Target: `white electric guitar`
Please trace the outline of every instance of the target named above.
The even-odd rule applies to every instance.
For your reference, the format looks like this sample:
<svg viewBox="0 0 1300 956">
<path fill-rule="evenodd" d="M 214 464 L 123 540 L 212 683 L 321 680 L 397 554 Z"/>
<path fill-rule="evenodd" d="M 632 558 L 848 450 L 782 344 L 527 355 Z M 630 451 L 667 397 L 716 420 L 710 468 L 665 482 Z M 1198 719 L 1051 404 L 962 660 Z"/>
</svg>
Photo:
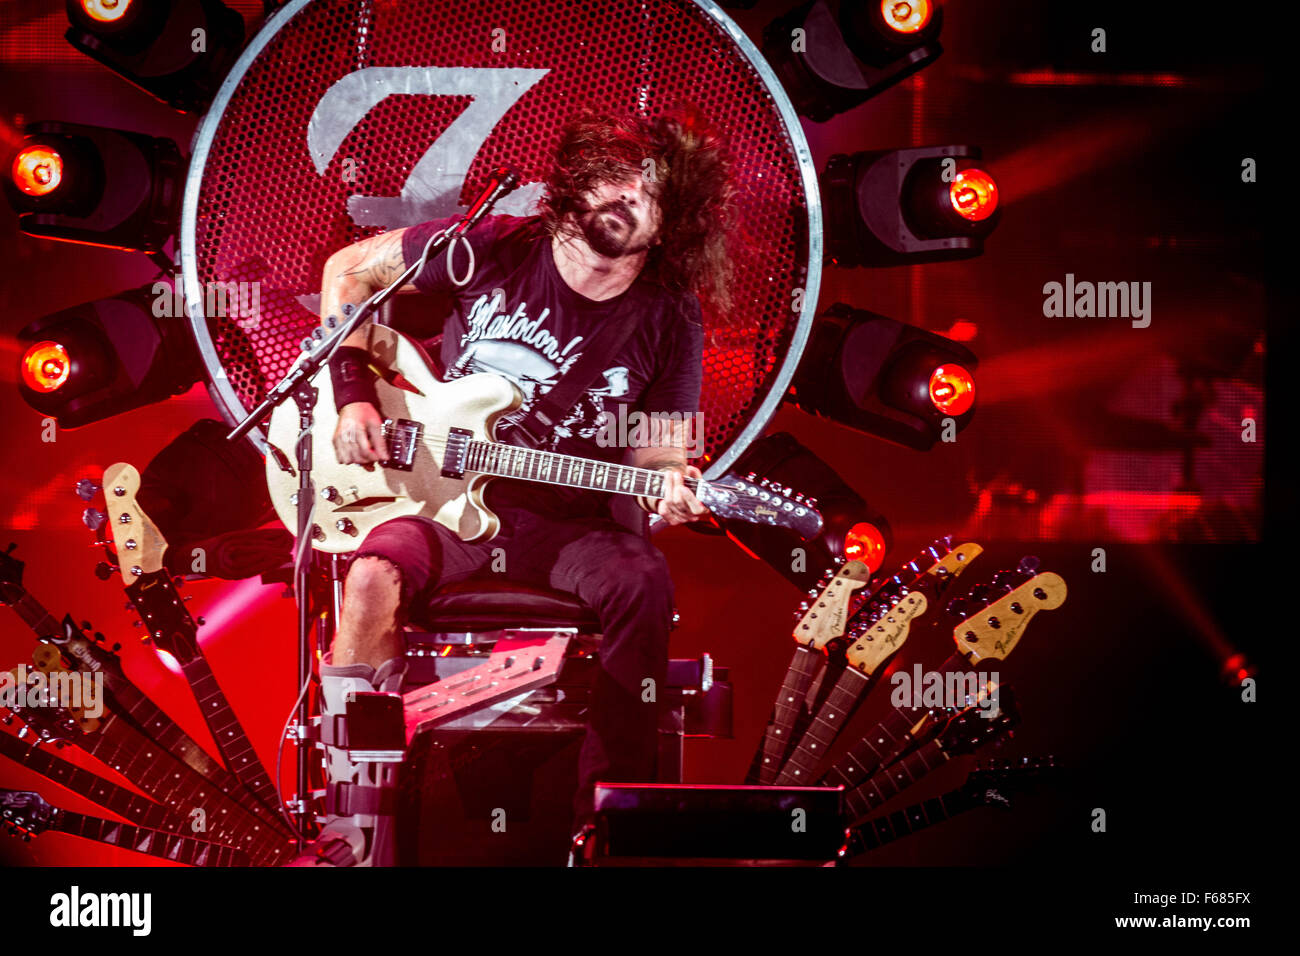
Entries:
<svg viewBox="0 0 1300 956">
<path fill-rule="evenodd" d="M 331 442 L 338 419 L 328 370 L 313 381 L 319 392 L 311 437 L 314 486 L 318 495 L 312 532 L 314 549 L 332 553 L 352 552 L 374 526 L 400 516 L 422 514 L 452 529 L 465 541 L 489 540 L 499 531 L 499 520 L 484 503 L 483 490 L 492 477 L 501 477 L 657 499 L 663 496 L 664 472 L 503 444 L 493 440 L 497 419 L 522 405 L 523 395 L 511 381 L 490 373 L 471 374 L 448 382 L 439 381 L 425 352 L 416 342 L 389 328 L 370 324 L 366 329 L 372 366 L 381 373 L 376 384 L 389 459 L 381 463 L 340 465 Z M 808 540 L 821 532 L 823 522 L 813 500 L 752 475 L 742 477 L 728 474 L 714 480 L 686 479 L 686 484 L 715 517 L 789 528 Z M 289 530 L 297 529 L 297 476 L 281 468 L 274 454 L 267 457 L 268 487 L 277 514 Z M 297 405 L 288 401 L 274 409 L 267 438 L 292 463 L 299 429 Z"/>
</svg>

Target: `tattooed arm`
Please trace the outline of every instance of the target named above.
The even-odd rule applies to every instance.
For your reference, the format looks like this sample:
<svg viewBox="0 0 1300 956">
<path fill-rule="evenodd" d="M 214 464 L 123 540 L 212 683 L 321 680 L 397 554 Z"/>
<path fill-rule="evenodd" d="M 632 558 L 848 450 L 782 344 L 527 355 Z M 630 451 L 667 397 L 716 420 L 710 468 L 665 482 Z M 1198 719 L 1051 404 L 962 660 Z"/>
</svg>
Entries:
<svg viewBox="0 0 1300 956">
<path fill-rule="evenodd" d="M 404 228 L 378 235 L 343 248 L 329 257 L 323 271 L 320 314 L 322 318 L 332 315 L 342 318 L 342 307 L 348 304 L 358 306 L 391 282 L 406 269 L 402 246 Z M 346 405 L 341 409 L 333 440 L 336 455 L 340 463 L 362 463 L 387 459 L 387 452 L 379 411 L 371 403 L 358 401 Z M 363 325 L 352 332 L 341 347 L 366 348 L 366 331 Z M 408 282 L 398 293 L 415 292 L 417 287 Z"/>
<path fill-rule="evenodd" d="M 320 313 L 322 318 L 332 315 L 342 318 L 342 306 L 346 304 L 358 306 L 391 282 L 407 268 L 402 249 L 402 238 L 407 229 L 398 229 L 369 238 L 343 248 L 329 257 L 323 271 Z M 344 341 L 343 345 L 362 348 L 366 345 L 364 328 L 358 328 Z M 416 292 L 416 287 L 411 282 L 400 288 L 399 293 Z"/>
</svg>

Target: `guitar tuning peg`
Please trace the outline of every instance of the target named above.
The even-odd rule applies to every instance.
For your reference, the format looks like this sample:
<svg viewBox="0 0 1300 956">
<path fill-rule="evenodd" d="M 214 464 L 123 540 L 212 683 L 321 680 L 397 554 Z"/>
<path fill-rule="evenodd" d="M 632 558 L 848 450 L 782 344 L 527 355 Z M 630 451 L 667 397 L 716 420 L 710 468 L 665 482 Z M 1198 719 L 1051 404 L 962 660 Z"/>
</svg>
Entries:
<svg viewBox="0 0 1300 956">
<path fill-rule="evenodd" d="M 814 497 L 808 497 L 805 502 L 809 508 L 814 508 L 817 506 L 817 499 Z"/>
<path fill-rule="evenodd" d="M 745 479 L 751 483 L 756 481 L 756 472 L 750 471 L 745 474 Z"/>
<path fill-rule="evenodd" d="M 131 621 L 131 627 L 138 627 L 142 626 L 142 622 L 138 619 Z"/>
<path fill-rule="evenodd" d="M 84 631 L 91 630 L 93 625 L 88 621 L 82 621 L 80 624 L 81 629 Z"/>
<path fill-rule="evenodd" d="M 110 579 L 117 569 L 114 565 L 102 561 L 97 563 L 94 569 L 95 576 L 100 580 L 106 580 Z"/>
<path fill-rule="evenodd" d="M 1036 573 L 1040 565 L 1040 560 L 1037 556 L 1027 555 L 1021 558 L 1017 566 L 1017 571 L 1031 576 Z"/>
<path fill-rule="evenodd" d="M 115 642 L 112 646 L 111 650 L 115 653 L 119 652 L 122 648 L 122 644 L 119 642 Z"/>
<path fill-rule="evenodd" d="M 82 516 L 83 524 L 93 531 L 99 532 L 104 526 L 107 520 L 106 514 L 98 509 L 92 507 L 84 510 Z"/>
<path fill-rule="evenodd" d="M 93 640 L 97 643 L 102 643 L 106 642 L 106 637 L 102 632 L 96 631 L 93 634 Z"/>
<path fill-rule="evenodd" d="M 326 326 L 331 329 L 338 327 L 338 318 L 332 314 L 326 317 L 325 322 Z"/>
<path fill-rule="evenodd" d="M 88 501 L 92 500 L 101 490 L 101 486 L 92 480 L 87 478 L 83 478 L 78 480 L 75 486 L 75 493 L 81 500 Z"/>
<path fill-rule="evenodd" d="M 204 626 L 206 623 L 204 616 L 200 615 L 195 619 L 197 626 Z"/>
</svg>

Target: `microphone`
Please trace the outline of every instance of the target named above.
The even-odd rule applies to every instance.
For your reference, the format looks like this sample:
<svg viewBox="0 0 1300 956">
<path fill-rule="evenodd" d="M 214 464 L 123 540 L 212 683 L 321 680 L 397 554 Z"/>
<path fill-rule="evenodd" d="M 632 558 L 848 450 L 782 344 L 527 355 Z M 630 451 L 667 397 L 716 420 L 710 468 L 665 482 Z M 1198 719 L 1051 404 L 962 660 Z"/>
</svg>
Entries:
<svg viewBox="0 0 1300 956">
<path fill-rule="evenodd" d="M 447 232 L 451 238 L 462 236 L 480 220 L 496 202 L 519 187 L 521 178 L 518 170 L 510 166 L 501 166 L 494 169 L 483 191 L 472 205 L 466 215 Z"/>
</svg>

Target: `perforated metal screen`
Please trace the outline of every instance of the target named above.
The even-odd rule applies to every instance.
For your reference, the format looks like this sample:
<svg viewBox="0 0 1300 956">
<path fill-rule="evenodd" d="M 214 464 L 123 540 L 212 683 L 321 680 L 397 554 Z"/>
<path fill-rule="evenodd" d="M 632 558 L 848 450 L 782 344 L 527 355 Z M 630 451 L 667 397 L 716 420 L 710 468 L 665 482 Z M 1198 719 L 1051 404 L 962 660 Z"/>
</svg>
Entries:
<svg viewBox="0 0 1300 956">
<path fill-rule="evenodd" d="M 733 310 L 722 315 L 706 301 L 703 408 L 710 475 L 730 464 L 774 410 L 804 343 L 820 276 L 820 219 L 813 166 L 797 121 L 758 53 L 718 8 L 689 0 L 594 0 L 590 2 L 487 0 L 299 0 L 286 6 L 250 44 L 199 130 L 184 205 L 182 249 L 186 298 L 218 399 L 233 417 L 252 406 L 295 360 L 301 340 L 320 322 L 309 297 L 318 295 L 323 262 L 332 251 L 378 231 L 454 213 L 480 189 L 491 167 L 512 162 L 534 184 L 543 178 L 563 122 L 583 106 L 653 115 L 686 98 L 696 103 L 726 134 L 738 162 L 742 232 L 748 244 L 736 261 Z M 224 316 L 202 313 L 213 283 L 255 282 Z M 527 215 L 537 190 L 526 185 L 495 211 Z"/>
</svg>

